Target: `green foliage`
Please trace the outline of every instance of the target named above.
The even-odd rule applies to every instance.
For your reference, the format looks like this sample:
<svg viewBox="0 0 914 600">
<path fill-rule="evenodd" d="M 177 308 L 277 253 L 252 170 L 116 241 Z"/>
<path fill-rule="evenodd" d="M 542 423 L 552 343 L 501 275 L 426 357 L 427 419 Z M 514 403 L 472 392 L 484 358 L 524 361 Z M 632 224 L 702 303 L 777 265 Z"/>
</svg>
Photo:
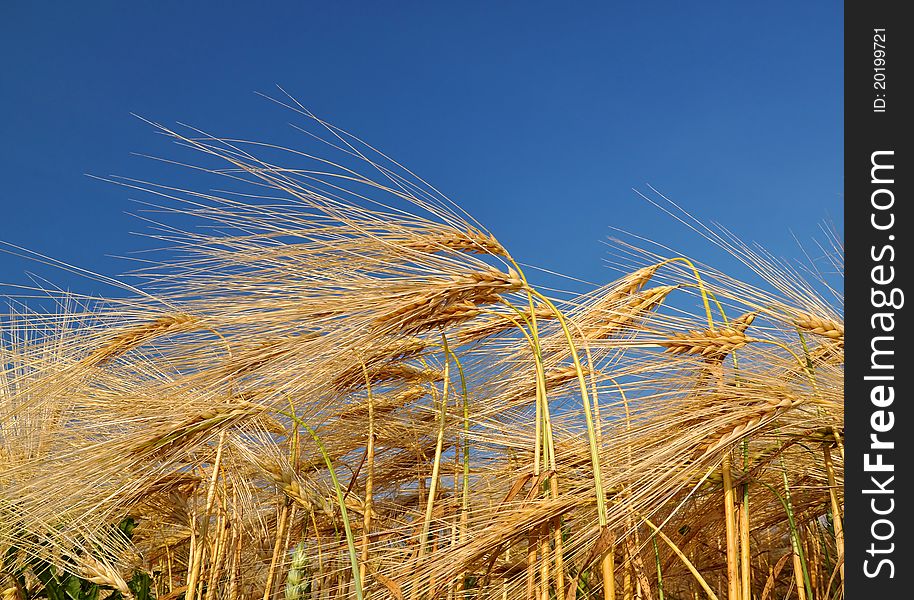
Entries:
<svg viewBox="0 0 914 600">
<path fill-rule="evenodd" d="M 127 584 L 135 600 L 154 600 L 155 596 L 153 590 L 151 577 L 147 573 L 136 570 Z M 108 600 L 124 600 L 124 596 L 120 591 L 116 590 L 108 597 Z M 95 600 L 93 599 L 84 599 L 87 600 Z"/>
<path fill-rule="evenodd" d="M 11 546 L 5 553 L 2 566 L 3 572 L 12 577 L 25 600 L 33 600 L 43 598 L 50 600 L 98 600 L 103 596 L 108 600 L 127 600 L 122 592 L 109 586 L 96 584 L 80 576 L 57 567 L 34 553 L 27 553 L 17 546 Z M 135 570 L 127 583 L 134 600 L 155 600 L 151 577 L 146 572 Z M 132 539 L 133 532 L 138 524 L 134 518 L 128 516 L 115 526 L 128 542 Z M 37 583 L 30 586 L 28 574 L 33 575 Z M 64 557 L 64 561 L 73 564 L 72 558 Z M 112 590 L 108 595 L 100 592 Z M 82 552 L 76 551 L 77 556 Z"/>
</svg>

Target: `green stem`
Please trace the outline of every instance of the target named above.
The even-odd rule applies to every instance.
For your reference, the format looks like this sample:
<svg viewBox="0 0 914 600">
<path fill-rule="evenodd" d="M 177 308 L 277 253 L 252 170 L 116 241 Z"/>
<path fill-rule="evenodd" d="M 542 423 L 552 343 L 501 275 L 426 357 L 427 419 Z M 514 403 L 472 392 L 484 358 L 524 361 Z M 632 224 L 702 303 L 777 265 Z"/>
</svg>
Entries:
<svg viewBox="0 0 914 600">
<path fill-rule="evenodd" d="M 600 462 L 592 411 L 590 404 L 589 395 L 580 360 L 570 331 L 562 313 L 548 298 L 532 288 L 527 288 L 530 292 L 539 298 L 553 311 L 565 335 L 576 371 L 582 397 L 593 471 L 598 517 L 601 528 L 607 526 L 607 518 L 601 472 Z"/>
<path fill-rule="evenodd" d="M 713 330 L 714 327 L 712 314 L 708 300 L 708 293 L 705 288 L 699 272 L 693 262 L 687 258 L 683 257 L 676 257 L 662 261 L 661 265 L 679 261 L 679 262 L 683 262 L 691 268 L 700 292 L 708 321 L 709 328 Z"/>
<path fill-rule="evenodd" d="M 469 468 L 470 458 L 469 435 L 469 417 L 468 390 L 464 371 L 461 363 L 456 354 L 452 351 L 449 352 L 457 367 L 461 385 L 463 416 L 464 421 L 463 426 L 463 472 L 462 509 L 464 517 L 468 514 L 469 506 Z"/>
<path fill-rule="evenodd" d="M 701 575 L 695 566 L 688 559 L 679 547 L 664 533 L 653 523 L 645 517 L 639 515 L 640 518 L 653 530 L 655 534 L 661 538 L 680 559 L 706 593 L 709 599 L 714 600 L 719 600 L 709 585 Z"/>
<path fill-rule="evenodd" d="M 658 590 L 659 600 L 664 600 L 664 594 L 662 572 L 658 546 L 657 544 L 656 537 L 655 535 L 651 537 L 653 546 L 657 571 L 658 585 Z"/>
<path fill-rule="evenodd" d="M 756 343 L 767 343 L 778 347 L 786 351 L 793 357 L 809 379 L 814 392 L 815 398 L 820 399 L 821 398 L 816 380 L 813 374 L 807 366 L 807 362 L 803 360 L 792 350 L 785 344 L 777 341 L 758 338 L 752 338 L 752 341 Z"/>
<path fill-rule="evenodd" d="M 299 426 L 303 427 L 316 443 L 329 471 L 340 508 L 350 557 L 352 575 L 355 586 L 356 600 L 363 600 L 363 591 L 357 551 L 344 499 L 343 490 L 335 473 L 329 454 L 315 431 L 296 415 L 293 408 L 288 412 L 279 413 L 289 417 Z"/>
<path fill-rule="evenodd" d="M 534 354 L 536 374 L 536 439 L 534 475 L 539 475 L 540 440 L 542 437 L 542 450 L 544 457 L 544 463 L 548 469 L 556 470 L 554 446 L 552 431 L 551 417 L 549 409 L 547 391 L 545 387 L 545 368 L 538 334 L 533 323 L 528 319 L 526 315 L 511 303 L 503 300 L 503 304 L 515 312 L 524 322 L 530 330 L 529 334 L 517 320 L 507 315 L 499 313 L 494 313 L 510 321 L 520 330 L 527 340 Z M 532 309 L 531 314 L 536 311 Z"/>
<path fill-rule="evenodd" d="M 794 553 L 799 557 L 804 585 L 807 594 L 807 598 L 813 599 L 812 588 L 805 558 L 795 521 L 785 463 L 781 456 L 781 466 L 785 495 L 783 498 L 772 486 L 764 482 L 760 482 L 774 494 L 779 500 L 784 508 L 788 518 L 788 523 L 791 535 L 791 543 Z"/>
</svg>

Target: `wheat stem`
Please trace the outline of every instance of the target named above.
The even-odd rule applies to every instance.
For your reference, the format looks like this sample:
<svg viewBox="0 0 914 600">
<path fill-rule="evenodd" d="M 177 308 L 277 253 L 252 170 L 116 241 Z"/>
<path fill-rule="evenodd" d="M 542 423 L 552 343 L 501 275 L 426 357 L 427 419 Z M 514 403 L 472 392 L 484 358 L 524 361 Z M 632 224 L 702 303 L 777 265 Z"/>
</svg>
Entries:
<svg viewBox="0 0 914 600">
<path fill-rule="evenodd" d="M 835 535 L 836 549 L 839 555 L 844 555 L 845 551 L 845 547 L 842 514 L 840 504 L 837 497 L 837 484 L 834 471 L 834 467 L 830 449 L 828 443 L 823 446 L 824 454 L 824 458 L 829 488 L 829 495 L 833 519 L 833 524 Z M 844 565 L 842 561 L 839 569 L 842 585 L 844 584 Z"/>
<path fill-rule="evenodd" d="M 589 445 L 590 449 L 599 524 L 602 529 L 607 525 L 607 518 L 599 455 L 596 439 L 596 435 L 586 382 L 583 371 L 573 338 L 563 315 L 548 298 L 535 290 L 529 288 L 531 293 L 538 297 L 553 310 L 562 329 L 569 347 L 577 376 L 583 403 Z"/>
<path fill-rule="evenodd" d="M 222 431 L 219 436 L 219 440 L 212 468 L 212 472 L 206 499 L 201 528 L 200 537 L 200 542 L 197 550 L 193 558 L 193 562 L 189 578 L 187 584 L 187 592 L 186 596 L 187 600 L 194 600 L 197 593 L 197 583 L 199 576 L 206 545 L 206 539 L 212 507 L 214 502 L 216 482 L 218 478 L 226 435 L 225 431 Z"/>
<path fill-rule="evenodd" d="M 654 532 L 658 536 L 663 540 L 683 563 L 711 600 L 718 600 L 717 596 L 712 590 L 705 579 L 701 575 L 694 565 L 685 555 L 679 547 L 657 526 L 645 517 L 640 517 Z"/>
</svg>

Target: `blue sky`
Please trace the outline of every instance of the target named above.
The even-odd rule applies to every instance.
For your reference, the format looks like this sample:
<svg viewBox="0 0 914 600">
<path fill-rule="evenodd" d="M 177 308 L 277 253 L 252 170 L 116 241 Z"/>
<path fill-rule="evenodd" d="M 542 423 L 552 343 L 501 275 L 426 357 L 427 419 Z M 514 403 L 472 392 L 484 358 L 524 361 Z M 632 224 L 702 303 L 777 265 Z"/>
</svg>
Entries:
<svg viewBox="0 0 914 600">
<path fill-rule="evenodd" d="M 720 221 L 746 240 L 762 243 L 778 255 L 798 256 L 793 236 L 808 240 L 826 218 L 843 230 L 843 8 L 835 2 L 699 3 L 567 3 L 397 2 L 138 2 L 44 3 L 4 2 L 0 14 L 0 175 L 0 239 L 109 275 L 126 272 L 132 265 L 116 258 L 157 244 L 133 234 L 146 226 L 126 213 L 137 210 L 127 190 L 84 176 L 115 174 L 170 183 L 186 178 L 131 153 L 170 154 L 162 139 L 131 112 L 169 125 L 181 121 L 220 135 L 294 141 L 287 124 L 294 117 L 256 95 L 282 86 L 317 114 L 382 149 L 441 190 L 488 226 L 522 260 L 596 282 L 607 281 L 605 240 L 612 225 L 670 243 L 700 258 L 715 258 L 709 247 L 631 191 L 652 185 L 702 219 Z M 91 281 L 0 253 L 0 284 L 27 284 L 29 270 L 63 287 L 89 294 L 110 291 Z"/>
</svg>

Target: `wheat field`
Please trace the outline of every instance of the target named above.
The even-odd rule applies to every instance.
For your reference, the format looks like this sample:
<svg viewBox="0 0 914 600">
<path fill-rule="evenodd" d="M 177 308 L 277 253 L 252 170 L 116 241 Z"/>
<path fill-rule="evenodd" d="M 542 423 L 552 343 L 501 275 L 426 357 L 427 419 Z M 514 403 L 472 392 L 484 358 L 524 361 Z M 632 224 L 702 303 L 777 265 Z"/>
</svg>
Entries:
<svg viewBox="0 0 914 600">
<path fill-rule="evenodd" d="M 222 191 L 195 191 L 130 179 L 112 181 L 149 198 L 148 204 L 206 227 L 157 226 L 154 235 L 169 251 L 137 268 L 141 283 L 110 299 L 54 293 L 55 310 L 30 309 L 24 299 L 9 298 L 0 349 L 0 585 L 4 600 L 180 600 L 318 600 L 611 599 L 826 600 L 843 597 L 843 293 L 816 272 L 803 272 L 721 231 L 695 224 L 696 231 L 738 259 L 757 284 L 652 244 L 615 243 L 617 277 L 580 295 L 559 292 L 537 285 L 538 273 L 437 190 L 368 145 L 315 117 L 291 100 L 281 100 L 321 132 L 321 147 L 343 159 L 152 125 L 201 161 L 181 164 L 221 180 Z M 820 248 L 829 270 L 841 274 L 841 243 L 834 237 Z"/>
</svg>

